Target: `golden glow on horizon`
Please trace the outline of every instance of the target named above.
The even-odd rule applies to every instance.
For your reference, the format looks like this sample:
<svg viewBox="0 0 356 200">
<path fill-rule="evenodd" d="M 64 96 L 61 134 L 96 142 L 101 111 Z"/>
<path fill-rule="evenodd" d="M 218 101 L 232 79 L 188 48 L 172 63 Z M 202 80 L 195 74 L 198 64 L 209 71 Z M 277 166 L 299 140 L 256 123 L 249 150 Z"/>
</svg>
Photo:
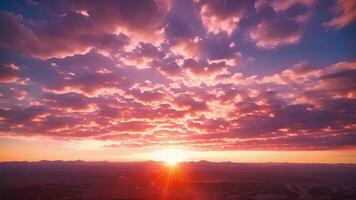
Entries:
<svg viewBox="0 0 356 200">
<path fill-rule="evenodd" d="M 205 160 L 215 162 L 231 161 L 235 162 L 277 162 L 302 163 L 356 163 L 356 149 L 321 150 L 307 151 L 279 151 L 263 150 L 255 151 L 251 150 L 247 151 L 240 150 L 222 151 L 196 151 L 187 149 L 175 148 L 166 148 L 159 150 L 154 150 L 105 148 L 106 142 L 82 141 L 78 143 L 78 141 L 72 142 L 65 141 L 44 139 L 12 138 L 0 138 L 0 162 L 11 161 L 28 161 L 51 160 L 72 160 L 99 161 L 103 160 L 110 161 L 128 162 L 133 161 L 145 161 L 149 160 L 162 161 L 167 162 L 163 158 L 168 157 L 171 162 L 196 161 Z M 171 160 L 172 151 L 176 158 Z"/>
<path fill-rule="evenodd" d="M 176 149 L 164 149 L 162 150 L 153 152 L 153 156 L 154 160 L 161 161 L 165 162 L 168 166 L 173 166 L 180 162 L 184 161 L 187 159 L 187 155 L 184 151 Z"/>
</svg>

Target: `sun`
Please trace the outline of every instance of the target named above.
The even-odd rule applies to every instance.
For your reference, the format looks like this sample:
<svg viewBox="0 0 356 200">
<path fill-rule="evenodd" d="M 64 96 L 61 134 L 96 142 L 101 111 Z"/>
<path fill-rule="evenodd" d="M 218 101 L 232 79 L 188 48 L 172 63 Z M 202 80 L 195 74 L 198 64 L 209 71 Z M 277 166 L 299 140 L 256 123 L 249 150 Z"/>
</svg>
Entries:
<svg viewBox="0 0 356 200">
<path fill-rule="evenodd" d="M 184 161 L 186 158 L 186 154 L 184 151 L 176 149 L 163 149 L 163 150 L 155 152 L 156 161 L 157 160 L 162 161 L 166 163 L 169 166 L 174 166 L 178 163 Z"/>
</svg>

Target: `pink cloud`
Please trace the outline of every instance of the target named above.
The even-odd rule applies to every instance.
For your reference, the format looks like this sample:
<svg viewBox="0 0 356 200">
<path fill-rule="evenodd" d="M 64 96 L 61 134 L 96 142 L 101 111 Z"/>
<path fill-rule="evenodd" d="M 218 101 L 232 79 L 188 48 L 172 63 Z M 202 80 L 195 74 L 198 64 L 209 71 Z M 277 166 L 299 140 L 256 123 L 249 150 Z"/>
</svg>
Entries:
<svg viewBox="0 0 356 200">
<path fill-rule="evenodd" d="M 134 89 L 127 92 L 127 93 L 132 95 L 137 99 L 141 101 L 148 102 L 158 101 L 162 99 L 164 94 L 158 91 L 141 91 L 138 89 Z"/>
<path fill-rule="evenodd" d="M 209 108 L 208 107 L 205 102 L 199 101 L 194 99 L 188 95 L 187 95 L 181 94 L 183 95 L 179 95 L 175 100 L 175 102 L 178 106 L 183 107 L 188 107 L 190 111 L 194 113 L 194 112 L 205 111 Z"/>
<path fill-rule="evenodd" d="M 43 99 L 41 99 L 45 102 L 43 103 L 53 108 L 60 108 L 58 109 L 69 108 L 76 109 L 78 110 L 87 108 L 89 106 L 90 102 L 89 98 L 88 98 L 81 94 L 77 93 L 69 93 L 59 94 L 47 93 L 43 95 Z"/>
<path fill-rule="evenodd" d="M 236 1 L 222 0 L 220 1 L 205 1 L 200 7 L 200 13 L 204 26 L 207 28 L 208 32 L 216 34 L 223 33 L 227 33 L 229 36 L 237 27 L 237 25 L 246 12 L 252 7 L 252 1 Z"/>
<path fill-rule="evenodd" d="M 136 132 L 140 132 L 145 131 L 149 129 L 154 127 L 154 125 L 149 124 L 151 123 L 140 121 L 130 121 L 128 122 L 122 122 L 118 124 L 113 126 L 111 129 L 114 131 L 124 132 L 125 131 Z"/>
<path fill-rule="evenodd" d="M 272 148 L 287 149 L 294 149 L 312 148 L 317 149 L 346 147 L 348 143 L 343 142 L 342 135 L 338 136 L 341 142 L 332 147 L 316 143 L 317 138 L 327 141 L 331 141 L 332 135 L 346 130 L 352 131 L 355 117 L 352 111 L 355 105 L 354 96 L 354 64 L 350 62 L 339 63 L 321 69 L 312 66 L 305 62 L 301 62 L 281 72 L 271 76 L 244 82 L 244 86 L 233 82 L 239 79 L 248 79 L 241 74 L 230 82 L 226 81 L 234 76 L 226 76 L 225 79 L 211 85 L 192 86 L 188 85 L 178 85 L 174 87 L 167 87 L 147 81 L 134 84 L 130 87 L 122 87 L 122 93 L 105 94 L 89 97 L 84 93 L 65 92 L 60 94 L 50 93 L 43 94 L 40 99 L 23 99 L 23 101 L 38 106 L 26 106 L 10 107 L 0 110 L 0 121 L 2 134 L 20 135 L 25 132 L 30 135 L 39 135 L 47 137 L 80 139 L 89 137 L 104 140 L 120 142 L 125 147 L 137 146 L 150 147 L 157 145 L 163 140 L 186 145 L 192 148 L 207 149 L 217 145 L 226 149 L 268 149 Z M 100 77 L 90 75 L 86 86 L 77 86 L 86 92 L 90 92 L 92 88 L 98 89 L 111 86 L 116 76 L 111 75 L 107 79 L 105 74 L 97 73 Z M 312 132 L 317 132 L 323 135 L 304 135 Z M 295 134 L 307 142 L 300 142 Z M 272 91 L 270 85 L 277 85 Z M 69 81 L 72 86 L 76 86 L 73 82 Z M 310 143 L 316 144 L 313 148 Z M 139 70 L 135 72 L 141 72 L 146 70 Z M 229 108 L 225 107 L 228 103 Z"/>
<path fill-rule="evenodd" d="M 157 64 L 159 65 L 159 71 L 163 72 L 161 73 L 168 75 L 166 76 L 171 76 L 178 75 L 181 71 L 181 67 L 174 61 L 172 62 L 165 63 L 161 63 Z"/>
<path fill-rule="evenodd" d="M 356 2 L 351 0 L 337 0 L 337 2 L 334 8 L 335 17 L 329 21 L 324 23 L 325 26 L 337 29 L 339 29 L 351 24 L 356 21 Z"/>
<path fill-rule="evenodd" d="M 303 35 L 303 31 L 302 26 L 292 21 L 275 19 L 276 20 L 264 20 L 251 30 L 249 35 L 251 39 L 255 42 L 258 47 L 267 49 L 274 48 L 278 46 L 283 45 L 294 44 L 299 42 Z"/>
<path fill-rule="evenodd" d="M 188 59 L 184 61 L 183 68 L 188 70 L 196 75 L 208 75 L 220 72 L 227 68 L 228 66 L 224 63 L 226 62 L 210 63 L 202 61 L 198 61 L 198 62 L 192 59 Z"/>
<path fill-rule="evenodd" d="M 263 149 L 280 149 L 291 150 L 341 148 L 355 146 L 354 137 L 356 119 L 355 62 L 346 61 L 327 66 L 314 66 L 314 63 L 328 63 L 335 58 L 342 59 L 341 53 L 335 52 L 335 57 L 324 60 L 312 60 L 320 52 L 314 52 L 306 57 L 309 62 L 303 60 L 300 48 L 286 48 L 286 53 L 274 49 L 283 45 L 302 44 L 302 36 L 308 33 L 308 22 L 313 21 L 312 17 L 317 5 L 313 0 L 262 1 L 235 1 L 231 0 L 213 1 L 133 1 L 88 2 L 84 1 L 44 2 L 33 9 L 51 14 L 51 17 L 39 15 L 47 20 L 40 20 L 29 15 L 0 11 L 0 23 L 6 26 L 0 39 L 1 56 L 0 61 L 0 136 L 25 137 L 33 136 L 69 140 L 94 139 L 113 143 L 110 147 L 161 147 L 167 144 L 185 145 L 189 148 L 202 150 Z M 330 22 L 330 26 L 336 28 L 352 23 L 346 15 L 350 15 L 353 6 L 338 0 L 342 8 L 337 14 L 341 22 Z M 261 49 L 251 48 L 251 42 Z M 265 62 L 258 62 L 259 57 Z"/>
<path fill-rule="evenodd" d="M 101 49 L 110 53 L 128 43 L 127 38 L 123 38 L 123 35 L 133 35 L 141 41 L 157 41 L 160 36 L 156 30 L 163 27 L 162 16 L 168 11 L 168 7 L 163 4 L 158 6 L 154 1 L 147 1 L 136 4 L 132 1 L 120 1 L 116 3 L 109 1 L 104 3 L 88 2 L 63 2 L 62 8 L 65 10 L 56 14 L 55 19 L 38 22 L 28 26 L 26 20 L 19 15 L 7 12 L 1 12 L 0 16 L 0 20 L 7 28 L 0 40 L 0 47 L 9 48 L 21 53 L 30 54 L 39 58 L 62 57 L 78 54 L 82 54 L 94 48 Z M 49 3 L 46 9 L 55 10 Z M 132 14 L 140 11 L 140 15 Z"/>
<path fill-rule="evenodd" d="M 124 78 L 117 74 L 111 72 L 107 72 L 99 73 L 90 72 L 88 73 L 84 73 L 73 77 L 63 82 L 63 88 L 68 87 L 69 87 L 69 90 L 77 90 L 81 91 L 90 95 L 95 93 L 104 89 L 108 89 L 115 88 L 126 85 Z"/>
<path fill-rule="evenodd" d="M 299 4 L 309 7 L 313 6 L 316 2 L 318 0 L 271 0 L 273 1 L 258 0 L 255 5 L 256 9 L 258 9 L 265 4 L 269 4 L 274 10 L 274 11 L 278 12 L 285 11 L 291 7 L 297 4 Z"/>
</svg>

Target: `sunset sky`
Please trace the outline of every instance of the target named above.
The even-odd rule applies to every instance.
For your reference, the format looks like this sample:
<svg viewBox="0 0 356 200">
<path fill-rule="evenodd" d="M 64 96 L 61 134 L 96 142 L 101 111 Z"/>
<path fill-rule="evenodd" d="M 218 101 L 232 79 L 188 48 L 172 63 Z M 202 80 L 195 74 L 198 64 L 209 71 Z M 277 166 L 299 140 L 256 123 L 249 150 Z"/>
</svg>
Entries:
<svg viewBox="0 0 356 200">
<path fill-rule="evenodd" d="M 291 162 L 356 163 L 356 0 L 346 0 L 170 0 L 66 1 L 4 0 L 0 2 L 0 161 L 30 160 L 99 160 L 122 161 L 157 160 L 165 149 L 176 149 L 184 153 L 184 160 L 237 161 L 246 162 Z"/>
</svg>

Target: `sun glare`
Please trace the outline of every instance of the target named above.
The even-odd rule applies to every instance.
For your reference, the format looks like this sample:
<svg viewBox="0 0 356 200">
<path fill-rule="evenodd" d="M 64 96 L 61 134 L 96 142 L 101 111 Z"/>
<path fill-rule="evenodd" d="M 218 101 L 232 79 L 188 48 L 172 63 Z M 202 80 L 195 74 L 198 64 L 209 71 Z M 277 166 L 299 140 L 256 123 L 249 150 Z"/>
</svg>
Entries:
<svg viewBox="0 0 356 200">
<path fill-rule="evenodd" d="M 176 164 L 185 160 L 186 158 L 186 153 L 183 151 L 176 149 L 163 149 L 165 150 L 158 151 L 154 153 L 154 156 L 156 160 L 160 161 L 164 161 L 167 165 L 172 166 L 176 165 Z"/>
</svg>

